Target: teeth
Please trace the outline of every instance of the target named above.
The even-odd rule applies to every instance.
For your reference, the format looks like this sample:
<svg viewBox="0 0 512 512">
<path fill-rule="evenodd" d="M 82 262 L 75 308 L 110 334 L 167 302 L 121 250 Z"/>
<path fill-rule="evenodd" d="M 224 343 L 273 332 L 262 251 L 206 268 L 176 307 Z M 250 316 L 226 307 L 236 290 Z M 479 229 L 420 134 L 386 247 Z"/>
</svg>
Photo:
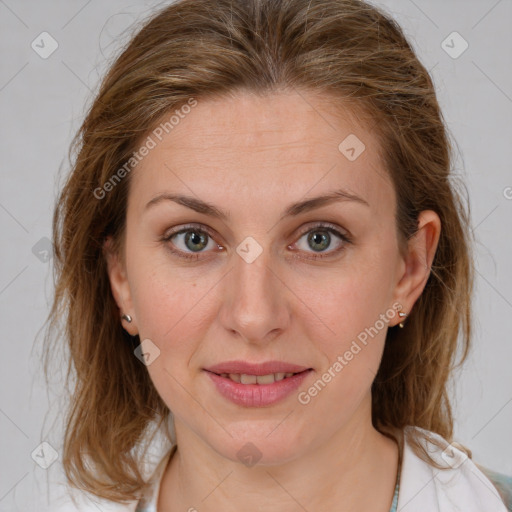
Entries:
<svg viewBox="0 0 512 512">
<path fill-rule="evenodd" d="M 240 382 L 243 384 L 256 384 L 259 377 L 257 377 L 254 375 L 241 374 L 240 377 Z"/>
<path fill-rule="evenodd" d="M 273 374 L 269 374 L 267 375 L 258 376 L 257 375 L 256 380 L 258 384 L 271 384 L 275 382 L 275 375 Z"/>
<path fill-rule="evenodd" d="M 239 383 L 246 384 L 270 384 L 284 379 L 290 377 L 294 375 L 292 372 L 286 373 L 279 372 L 279 373 L 270 374 L 259 376 L 244 374 L 229 374 L 225 373 L 221 374 L 222 377 L 227 378 Z"/>
</svg>

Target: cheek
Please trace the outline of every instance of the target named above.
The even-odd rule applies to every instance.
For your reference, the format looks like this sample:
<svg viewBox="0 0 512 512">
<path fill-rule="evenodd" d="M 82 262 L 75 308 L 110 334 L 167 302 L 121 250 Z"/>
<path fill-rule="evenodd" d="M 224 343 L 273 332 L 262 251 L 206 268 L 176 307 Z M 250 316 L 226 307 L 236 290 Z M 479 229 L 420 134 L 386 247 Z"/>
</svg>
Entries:
<svg viewBox="0 0 512 512">
<path fill-rule="evenodd" d="M 334 281 L 329 289 L 323 295 L 323 308 L 319 310 L 323 321 L 330 329 L 325 336 L 318 337 L 311 330 L 308 336 L 317 351 L 322 353 L 322 365 L 317 372 L 316 379 L 309 387 L 302 390 L 299 403 L 304 404 L 312 421 L 317 422 L 316 418 L 324 418 L 329 417 L 338 424 L 342 424 L 350 418 L 359 407 L 368 393 L 379 368 L 389 322 L 395 313 L 386 303 L 384 294 L 378 292 L 374 280 L 377 276 L 367 273 L 360 274 L 354 273 L 349 277 Z M 322 421 L 318 421 L 318 427 L 322 428 Z"/>
<path fill-rule="evenodd" d="M 153 247 L 141 251 L 133 247 L 134 252 L 131 262 L 130 275 L 134 277 L 130 285 L 140 331 L 143 336 L 166 344 L 174 341 L 178 344 L 177 340 L 183 337 L 184 332 L 192 334 L 195 323 L 191 322 L 191 317 L 197 317 L 198 312 L 204 311 L 204 303 L 208 300 L 206 296 L 207 292 L 215 283 L 215 275 L 211 272 L 206 272 L 197 267 L 196 272 L 186 268 L 186 264 L 174 262 L 165 250 Z"/>
<path fill-rule="evenodd" d="M 301 293 L 308 305 L 327 328 L 320 326 L 315 330 L 311 321 L 301 327 L 309 331 L 307 336 L 323 354 L 323 370 L 345 377 L 331 380 L 338 382 L 329 387 L 336 388 L 341 387 L 350 395 L 357 394 L 361 387 L 369 387 L 378 369 L 383 351 L 387 330 L 396 313 L 392 306 L 393 262 L 396 257 L 392 248 L 381 245 L 378 250 L 367 250 L 355 252 L 340 264 L 339 268 L 320 279 L 314 279 L 315 287 L 311 286 L 311 278 L 301 277 Z M 337 365 L 338 372 L 333 366 L 341 358 L 342 369 Z"/>
<path fill-rule="evenodd" d="M 186 332 L 189 336 L 193 327 L 189 322 L 189 317 L 193 314 L 194 306 L 198 301 L 198 288 L 195 282 L 188 282 L 179 278 L 171 268 L 168 262 L 160 262 L 148 253 L 147 257 L 137 257 L 132 261 L 131 280 L 130 284 L 133 304 L 136 313 L 140 339 L 149 339 L 157 345 L 162 352 L 178 350 L 187 345 L 182 342 Z"/>
<path fill-rule="evenodd" d="M 391 307 L 393 284 L 393 252 L 384 250 L 361 250 L 355 251 L 328 272 L 311 274 L 303 273 L 296 282 L 296 288 L 304 301 L 330 329 L 332 336 L 338 340 L 352 338 L 365 328 L 372 326 L 387 309 Z"/>
<path fill-rule="evenodd" d="M 195 353 L 199 350 L 205 327 L 211 319 L 207 316 L 208 296 L 204 294 L 211 286 L 205 287 L 201 285 L 201 281 L 188 281 L 166 271 L 161 267 L 161 272 L 154 266 L 151 273 L 146 274 L 137 289 L 134 301 L 138 321 L 141 341 L 148 338 L 158 347 L 159 355 L 147 368 L 151 379 L 156 389 L 169 408 L 180 410 L 180 404 L 187 403 L 191 399 L 182 386 L 189 387 L 190 371 L 195 371 L 190 362 Z"/>
</svg>

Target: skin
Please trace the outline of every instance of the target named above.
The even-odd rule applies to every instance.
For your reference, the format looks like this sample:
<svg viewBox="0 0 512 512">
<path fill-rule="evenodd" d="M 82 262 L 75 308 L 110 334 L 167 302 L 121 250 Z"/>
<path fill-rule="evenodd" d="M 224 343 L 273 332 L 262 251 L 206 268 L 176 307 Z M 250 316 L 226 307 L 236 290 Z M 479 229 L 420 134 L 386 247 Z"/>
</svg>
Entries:
<svg viewBox="0 0 512 512">
<path fill-rule="evenodd" d="M 122 322 L 127 332 L 151 339 L 161 353 L 147 368 L 157 391 L 173 413 L 178 448 L 164 472 L 157 510 L 258 510 L 289 512 L 300 510 L 389 511 L 394 490 L 398 458 L 397 443 L 372 428 L 370 387 L 379 367 L 387 330 L 402 321 L 396 314 L 308 405 L 299 404 L 296 393 L 270 407 L 252 408 L 232 404 L 217 392 L 203 368 L 223 361 L 238 359 L 254 362 L 282 360 L 314 369 L 299 390 L 307 390 L 350 346 L 352 341 L 398 301 L 408 314 L 427 283 L 441 228 L 438 216 L 432 211 L 421 212 L 418 232 L 402 254 L 399 250 L 395 219 L 396 199 L 394 189 L 380 160 L 376 138 L 354 116 L 335 114 L 327 99 L 307 93 L 280 92 L 264 97 L 241 91 L 233 97 L 201 100 L 132 172 L 127 211 L 125 263 L 106 246 L 110 283 L 121 314 L 131 314 L 132 323 Z M 366 200 L 368 206 L 355 201 L 340 201 L 279 220 L 287 205 L 341 188 Z M 191 195 L 226 211 L 230 216 L 225 222 L 171 201 L 163 201 L 145 210 L 145 204 L 162 192 Z M 212 230 L 205 243 L 185 242 L 184 235 L 162 242 L 169 230 L 194 222 Z M 343 234 L 350 234 L 350 244 L 333 234 L 324 247 L 308 240 L 309 226 L 321 238 L 316 222 L 330 222 Z M 355 134 L 367 147 L 355 161 L 349 161 L 337 147 L 348 134 Z M 235 250 L 250 235 L 263 251 L 250 265 Z M 262 453 L 257 465 L 247 467 L 236 454 L 249 441 Z M 169 246 L 193 255 L 199 247 L 199 260 L 189 261 L 170 253 Z"/>
</svg>

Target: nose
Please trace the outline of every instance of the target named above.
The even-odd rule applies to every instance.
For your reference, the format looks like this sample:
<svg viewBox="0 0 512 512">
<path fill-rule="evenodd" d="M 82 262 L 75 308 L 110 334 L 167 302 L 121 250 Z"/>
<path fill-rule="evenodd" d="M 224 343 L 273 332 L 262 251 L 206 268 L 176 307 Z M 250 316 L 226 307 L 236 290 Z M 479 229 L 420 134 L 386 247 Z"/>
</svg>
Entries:
<svg viewBox="0 0 512 512">
<path fill-rule="evenodd" d="M 222 294 L 223 300 L 220 313 L 220 319 L 223 326 L 233 336 L 253 344 L 264 344 L 274 339 L 287 329 L 290 321 L 290 292 L 276 266 L 272 264 L 268 249 L 264 251 L 252 261 L 247 260 L 237 254 L 233 255 L 233 267 L 224 280 Z"/>
</svg>

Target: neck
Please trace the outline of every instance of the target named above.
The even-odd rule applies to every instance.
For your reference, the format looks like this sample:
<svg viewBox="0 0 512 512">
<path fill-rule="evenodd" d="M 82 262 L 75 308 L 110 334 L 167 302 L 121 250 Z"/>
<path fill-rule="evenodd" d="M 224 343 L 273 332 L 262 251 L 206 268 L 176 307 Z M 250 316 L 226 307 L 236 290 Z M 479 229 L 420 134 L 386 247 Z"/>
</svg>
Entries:
<svg viewBox="0 0 512 512">
<path fill-rule="evenodd" d="M 164 473 L 159 496 L 158 510 L 200 510 L 205 512 L 222 510 L 227 512 L 250 509 L 250 503 L 259 510 L 286 512 L 295 512 L 302 508 L 306 510 L 329 510 L 389 512 L 395 488 L 398 465 L 398 446 L 394 441 L 375 430 L 370 421 L 357 423 L 340 428 L 331 438 L 326 439 L 300 456 L 279 464 L 246 466 L 240 462 L 228 459 L 220 455 L 181 422 L 175 420 L 177 448 Z"/>
</svg>

